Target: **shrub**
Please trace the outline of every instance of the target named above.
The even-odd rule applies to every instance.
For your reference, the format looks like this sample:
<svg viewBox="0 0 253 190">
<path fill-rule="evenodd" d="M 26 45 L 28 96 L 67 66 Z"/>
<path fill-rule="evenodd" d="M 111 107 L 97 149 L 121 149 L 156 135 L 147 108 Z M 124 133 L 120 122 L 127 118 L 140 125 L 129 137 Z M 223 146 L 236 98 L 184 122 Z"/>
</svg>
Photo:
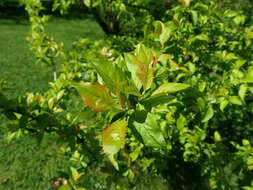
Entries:
<svg viewBox="0 0 253 190">
<path fill-rule="evenodd" d="M 138 169 L 162 176 L 173 189 L 252 189 L 253 141 L 252 137 L 253 91 L 253 58 L 252 45 L 253 33 L 247 21 L 247 15 L 229 9 L 225 10 L 219 9 L 215 1 L 189 1 L 183 0 L 178 3 L 174 3 L 162 18 L 163 22 L 157 21 L 144 26 L 144 37 L 132 40 L 128 36 L 130 52 L 118 47 L 114 41 L 121 38 L 116 36 L 112 42 L 104 41 L 92 42 L 86 39 L 81 39 L 73 44 L 73 50 L 67 53 L 62 49 L 62 44 L 58 44 L 45 33 L 43 26 L 48 18 L 39 14 L 43 6 L 37 1 L 30 0 L 26 6 L 32 25 L 30 40 L 32 47 L 40 61 L 51 64 L 57 55 L 61 57 L 62 68 L 59 72 L 58 79 L 51 85 L 52 89 L 43 94 L 30 94 L 25 97 L 19 97 L 15 100 L 10 100 L 1 92 L 0 106 L 5 114 L 10 120 L 10 137 L 14 137 L 20 131 L 37 134 L 40 138 L 44 133 L 55 132 L 61 136 L 64 143 L 63 152 L 72 154 L 76 163 L 75 167 L 71 168 L 70 183 L 64 187 L 78 189 L 78 180 L 88 166 L 95 162 L 99 166 L 107 166 L 107 159 L 121 175 L 115 177 L 127 176 L 130 184 L 135 182 L 135 175 Z"/>
</svg>

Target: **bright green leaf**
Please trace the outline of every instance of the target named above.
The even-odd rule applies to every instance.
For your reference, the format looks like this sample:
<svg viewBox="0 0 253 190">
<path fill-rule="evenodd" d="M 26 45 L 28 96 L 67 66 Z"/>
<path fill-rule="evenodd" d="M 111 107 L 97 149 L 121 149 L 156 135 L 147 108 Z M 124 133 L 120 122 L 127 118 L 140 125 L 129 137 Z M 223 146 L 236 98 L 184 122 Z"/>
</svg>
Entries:
<svg viewBox="0 0 253 190">
<path fill-rule="evenodd" d="M 93 64 L 96 70 L 103 80 L 104 84 L 113 92 L 115 92 L 116 86 L 116 84 L 124 80 L 126 80 L 126 77 L 124 73 L 115 65 L 108 61 L 103 61 L 99 60 L 101 61 L 93 62 Z"/>
<path fill-rule="evenodd" d="M 148 65 L 149 64 L 143 65 L 139 64 L 140 77 L 141 81 L 142 84 L 145 91 L 150 88 L 153 82 L 153 68 Z"/>
<path fill-rule="evenodd" d="M 209 106 L 205 115 L 203 119 L 202 120 L 203 124 L 204 123 L 208 121 L 213 117 L 214 113 L 212 106 Z"/>
<path fill-rule="evenodd" d="M 179 117 L 177 120 L 176 127 L 177 125 L 178 130 L 182 131 L 184 127 L 186 124 L 186 119 L 181 113 Z"/>
<path fill-rule="evenodd" d="M 244 101 L 244 99 L 246 95 L 248 88 L 248 86 L 244 84 L 243 83 L 240 87 L 238 94 L 242 101 Z"/>
<path fill-rule="evenodd" d="M 182 83 L 166 83 L 162 85 L 152 93 L 151 97 L 158 96 L 156 95 L 161 95 L 169 93 L 173 93 L 178 92 L 190 87 L 190 85 Z"/>
<path fill-rule="evenodd" d="M 214 135 L 214 139 L 216 142 L 220 142 L 222 139 L 218 131 L 215 131 Z"/>
<path fill-rule="evenodd" d="M 242 101 L 238 98 L 240 97 L 234 96 L 233 95 L 230 99 L 230 102 L 233 104 L 238 105 L 242 105 Z"/>
<path fill-rule="evenodd" d="M 153 59 L 153 54 L 151 50 L 142 44 L 139 44 L 135 50 L 135 55 L 138 61 L 139 62 L 143 65 L 150 65 L 152 63 Z"/>
<path fill-rule="evenodd" d="M 166 143 L 157 121 L 158 120 L 157 116 L 153 115 L 150 112 L 149 114 L 148 112 L 147 117 L 144 123 L 139 123 L 136 121 L 133 122 L 134 125 L 136 129 L 142 138 L 145 145 L 150 147 L 161 148 L 165 147 L 166 145 Z"/>
<path fill-rule="evenodd" d="M 229 101 L 227 100 L 223 100 L 220 104 L 220 110 L 223 112 L 226 106 L 228 105 Z"/>
<path fill-rule="evenodd" d="M 127 54 L 125 54 L 126 65 L 128 69 L 131 73 L 132 78 L 135 84 L 138 89 L 139 91 L 142 85 L 140 78 L 139 71 L 138 61 L 136 57 L 136 56 L 133 55 L 129 53 Z"/>
<path fill-rule="evenodd" d="M 110 125 L 110 126 L 105 129 L 102 135 L 102 140 L 104 153 L 107 154 L 110 160 L 116 169 L 118 170 L 118 165 L 114 158 L 114 155 L 119 152 L 120 149 L 124 147 L 125 143 L 125 139 L 127 122 L 126 122 L 125 118 L 116 121 Z"/>
<path fill-rule="evenodd" d="M 65 184 L 67 185 L 62 185 L 57 189 L 60 190 L 69 190 L 73 189 L 69 186 L 71 185 Z"/>
</svg>

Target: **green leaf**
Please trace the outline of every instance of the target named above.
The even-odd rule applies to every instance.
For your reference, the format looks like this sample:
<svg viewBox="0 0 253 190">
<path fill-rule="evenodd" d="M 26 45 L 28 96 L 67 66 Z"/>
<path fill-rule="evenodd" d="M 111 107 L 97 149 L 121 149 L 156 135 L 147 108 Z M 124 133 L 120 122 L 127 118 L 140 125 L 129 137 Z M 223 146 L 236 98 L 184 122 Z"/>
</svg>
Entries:
<svg viewBox="0 0 253 190">
<path fill-rule="evenodd" d="M 171 102 L 174 102 L 172 101 L 176 98 L 174 96 L 170 95 L 160 95 L 162 96 L 157 96 L 146 99 L 140 103 L 147 107 L 152 107 L 162 104 L 167 104 Z"/>
<path fill-rule="evenodd" d="M 141 82 L 145 91 L 150 88 L 153 82 L 153 70 L 152 66 L 148 65 L 149 64 L 143 65 L 140 63 L 139 62 L 139 66 L 140 76 Z"/>
<path fill-rule="evenodd" d="M 177 118 L 177 123 L 176 124 L 177 128 L 181 131 L 183 131 L 183 129 L 186 124 L 186 119 L 181 113 L 178 119 Z"/>
<path fill-rule="evenodd" d="M 151 50 L 142 45 L 139 45 L 139 48 L 136 49 L 136 54 L 139 56 L 135 56 L 131 54 L 125 54 L 126 64 L 129 71 L 131 72 L 132 78 L 139 91 L 142 86 L 143 86 L 144 90 L 146 90 L 150 88 L 152 84 L 153 80 L 153 67 L 152 69 L 153 58 Z"/>
<path fill-rule="evenodd" d="M 236 96 L 232 96 L 229 101 L 233 104 L 238 105 L 242 105 L 242 101 L 239 99 L 240 98 Z"/>
<path fill-rule="evenodd" d="M 113 92 L 115 92 L 116 86 L 116 84 L 126 79 L 125 73 L 123 73 L 121 69 L 120 69 L 115 65 L 108 61 L 104 61 L 98 60 L 100 61 L 93 62 L 93 64 L 96 70 L 103 80 L 104 84 Z"/>
<path fill-rule="evenodd" d="M 116 84 L 116 94 L 118 97 L 122 108 L 124 109 L 126 107 L 125 102 L 126 104 L 128 97 L 129 99 L 129 95 L 133 95 L 139 97 L 141 95 L 136 87 L 137 86 L 132 85 L 128 85 L 127 81 L 123 81 L 121 82 Z"/>
<path fill-rule="evenodd" d="M 61 91 L 57 93 L 57 100 L 59 100 L 63 97 L 64 93 L 64 90 L 61 90 Z"/>
<path fill-rule="evenodd" d="M 242 101 L 244 101 L 244 99 L 246 95 L 248 88 L 248 86 L 244 84 L 243 83 L 240 87 L 238 94 Z"/>
<path fill-rule="evenodd" d="M 190 4 L 192 0 L 178 0 L 183 6 L 188 7 Z"/>
<path fill-rule="evenodd" d="M 126 82 L 128 81 L 123 81 L 119 83 L 117 83 L 117 90 L 123 93 L 128 96 L 129 95 L 141 96 L 141 95 L 137 88 L 136 87 L 136 86 L 130 84 L 130 85 Z"/>
<path fill-rule="evenodd" d="M 162 30 L 162 34 L 160 36 L 160 41 L 161 45 L 164 45 L 165 42 L 168 41 L 169 37 L 170 38 L 172 31 L 170 28 L 165 26 L 163 32 Z"/>
<path fill-rule="evenodd" d="M 73 85 L 79 92 L 82 98 L 87 105 L 92 109 L 96 111 L 101 112 L 109 110 L 118 110 L 120 109 L 119 105 L 116 104 L 110 93 L 109 89 L 104 86 L 99 84 L 89 83 L 74 83 Z"/>
<path fill-rule="evenodd" d="M 158 125 L 157 120 L 158 120 L 157 116 L 153 115 L 150 112 L 149 114 L 148 112 L 147 117 L 144 123 L 139 123 L 135 121 L 134 120 L 133 124 L 138 132 L 142 138 L 145 145 L 151 147 L 158 148 L 162 148 L 166 146 L 166 143 L 162 133 Z"/>
<path fill-rule="evenodd" d="M 245 190 L 253 190 L 253 187 L 245 186 L 243 186 L 242 189 Z"/>
<path fill-rule="evenodd" d="M 190 41 L 191 43 L 197 41 L 203 41 L 208 42 L 208 36 L 205 34 L 200 34 L 198 35 L 197 35 L 192 38 L 190 38 Z"/>
<path fill-rule="evenodd" d="M 223 112 L 226 106 L 228 105 L 229 101 L 227 100 L 223 100 L 220 104 L 220 110 Z"/>
<path fill-rule="evenodd" d="M 141 152 L 142 147 L 140 146 L 138 146 L 134 151 L 130 153 L 131 160 L 132 162 L 136 161 L 136 160 L 140 154 Z"/>
<path fill-rule="evenodd" d="M 125 118 L 116 121 L 110 125 L 110 126 L 105 129 L 102 135 L 102 141 L 104 153 L 107 154 L 110 160 L 116 169 L 118 170 L 118 165 L 113 156 L 117 153 L 118 153 L 120 149 L 124 147 L 125 143 L 125 139 L 127 122 L 126 122 Z"/>
<path fill-rule="evenodd" d="M 214 138 L 215 142 L 220 142 L 222 139 L 218 131 L 215 131 L 214 134 Z"/>
<path fill-rule="evenodd" d="M 249 67 L 246 73 L 246 75 L 245 79 L 241 80 L 244 82 L 249 83 L 253 83 L 253 66 Z"/>
<path fill-rule="evenodd" d="M 193 23 L 195 26 L 198 22 L 198 15 L 197 11 L 192 10 L 190 11 L 192 18 Z"/>
<path fill-rule="evenodd" d="M 164 25 L 161 21 L 156 21 L 153 23 L 154 29 L 155 35 L 156 33 L 159 37 L 159 38 L 161 45 L 165 45 L 164 44 L 169 38 L 171 36 L 172 30 L 169 26 Z"/>
<path fill-rule="evenodd" d="M 48 105 L 49 109 L 52 109 L 54 104 L 55 99 L 54 98 L 50 98 L 48 101 Z"/>
<path fill-rule="evenodd" d="M 135 52 L 138 69 L 137 76 L 138 76 L 145 91 L 151 87 L 153 80 L 153 62 L 154 62 L 153 58 L 153 54 L 151 50 L 142 44 L 139 44 L 136 49 Z"/>
<path fill-rule="evenodd" d="M 153 54 L 151 50 L 142 44 L 138 44 L 136 49 L 135 50 L 135 55 L 138 61 L 141 62 L 142 65 L 150 65 L 152 63 L 153 59 Z"/>
<path fill-rule="evenodd" d="M 153 22 L 154 29 L 154 33 L 158 35 L 159 37 L 161 35 L 164 29 L 164 24 L 160 21 L 157 21 Z"/>
<path fill-rule="evenodd" d="M 58 190 L 71 190 L 73 188 L 69 187 L 71 186 L 67 184 L 65 185 L 61 185 Z"/>
<path fill-rule="evenodd" d="M 140 78 L 139 71 L 138 61 L 136 57 L 133 55 L 129 53 L 127 54 L 125 54 L 126 65 L 128 69 L 131 73 L 132 78 L 134 82 L 134 83 L 138 89 L 139 90 L 141 89 L 142 85 Z"/>
<path fill-rule="evenodd" d="M 203 119 L 202 120 L 203 124 L 204 123 L 208 121 L 213 117 L 214 113 L 212 106 L 209 106 L 205 115 Z"/>
<path fill-rule="evenodd" d="M 77 169 L 73 167 L 70 167 L 72 178 L 75 182 L 77 182 L 79 178 L 84 174 L 82 173 L 78 173 Z"/>
<path fill-rule="evenodd" d="M 152 97 L 165 94 L 169 93 L 173 93 L 178 92 L 190 87 L 190 85 L 182 83 L 166 83 L 162 85 L 152 93 L 151 97 Z"/>
<path fill-rule="evenodd" d="M 119 170 L 119 167 L 117 162 L 114 157 L 114 155 L 110 155 L 112 154 L 108 155 L 108 157 L 110 161 L 116 170 Z"/>
</svg>

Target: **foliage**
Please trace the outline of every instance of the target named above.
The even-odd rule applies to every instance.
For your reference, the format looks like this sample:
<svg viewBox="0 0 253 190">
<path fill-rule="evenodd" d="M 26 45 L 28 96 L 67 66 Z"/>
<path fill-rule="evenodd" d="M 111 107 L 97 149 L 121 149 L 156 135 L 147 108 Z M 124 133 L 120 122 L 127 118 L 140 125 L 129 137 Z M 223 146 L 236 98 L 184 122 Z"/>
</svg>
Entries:
<svg viewBox="0 0 253 190">
<path fill-rule="evenodd" d="M 63 138 L 65 153 L 73 154 L 76 164 L 71 170 L 68 187 L 60 187 L 67 189 L 80 189 L 78 182 L 86 168 L 94 162 L 101 166 L 108 159 L 120 175 L 128 177 L 130 185 L 135 183 L 135 169 L 140 168 L 144 171 L 150 170 L 154 173 L 162 176 L 175 189 L 252 189 L 252 140 L 253 88 L 253 50 L 252 46 L 253 32 L 247 22 L 247 15 L 229 9 L 220 11 L 215 1 L 196 1 L 180 0 L 179 3 L 174 3 L 162 18 L 163 22 L 158 20 L 144 27 L 144 38 L 139 39 L 132 52 L 122 52 L 112 49 L 112 44 L 107 41 L 93 43 L 88 40 L 82 39 L 75 43 L 73 50 L 66 54 L 62 51 L 61 45 L 55 45 L 54 40 L 46 41 L 45 49 L 52 47 L 55 53 L 42 55 L 39 59 L 56 58 L 59 52 L 63 55 L 61 60 L 62 66 L 59 77 L 55 82 L 51 84 L 51 89 L 43 94 L 31 94 L 12 100 L 8 99 L 1 91 L 0 106 L 5 114 L 10 120 L 11 137 L 18 135 L 19 131 L 36 134 L 40 138 L 45 133 L 56 132 Z M 42 7 L 39 1 L 31 0 L 27 2 L 27 9 L 30 15 L 34 37 L 31 41 L 32 46 L 36 52 L 44 43 L 33 44 L 33 42 L 45 35 L 43 27 L 45 17 L 41 17 L 39 13 Z M 96 9 L 104 5 L 97 1 Z M 104 152 L 105 156 L 98 154 Z M 81 95 L 79 99 L 77 92 Z"/>
</svg>

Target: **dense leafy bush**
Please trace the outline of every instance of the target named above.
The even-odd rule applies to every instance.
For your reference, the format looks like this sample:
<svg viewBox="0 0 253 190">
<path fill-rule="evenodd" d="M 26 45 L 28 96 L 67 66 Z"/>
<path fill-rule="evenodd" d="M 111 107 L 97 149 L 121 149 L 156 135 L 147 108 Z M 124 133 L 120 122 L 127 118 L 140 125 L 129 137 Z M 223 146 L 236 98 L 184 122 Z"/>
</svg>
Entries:
<svg viewBox="0 0 253 190">
<path fill-rule="evenodd" d="M 170 9 L 161 12 L 166 14 L 151 24 L 154 18 L 150 19 L 142 28 L 144 37 L 133 38 L 129 36 L 115 37 L 111 40 L 93 42 L 87 39 L 81 39 L 73 44 L 73 50 L 65 53 L 63 43 L 58 43 L 45 33 L 44 25 L 49 17 L 39 15 L 43 7 L 39 1 L 31 0 L 25 2 L 31 23 L 31 32 L 29 36 L 31 47 L 39 61 L 50 65 L 61 64 L 56 81 L 50 84 L 52 88 L 43 94 L 32 94 L 9 101 L 1 86 L 0 107 L 10 121 L 10 139 L 22 132 L 35 134 L 40 140 L 44 133 L 57 132 L 62 138 L 62 149 L 63 153 L 72 155 L 76 165 L 71 168 L 69 184 L 61 187 L 80 189 L 78 181 L 85 169 L 94 163 L 105 171 L 114 173 L 108 166 L 108 159 L 119 174 L 113 178 L 108 177 L 108 186 L 118 178 L 127 176 L 130 184 L 135 184 L 135 174 L 140 170 L 163 176 L 172 189 L 253 189 L 253 151 L 252 147 L 253 121 L 253 33 L 251 23 L 246 14 L 230 9 L 222 10 L 215 1 L 191 1 L 183 0 L 170 4 Z M 96 0 L 95 9 L 106 10 L 100 7 L 112 5 L 110 0 L 107 5 Z M 123 23 L 129 18 L 116 11 L 118 19 Z M 152 6 L 147 15 L 149 17 L 156 10 L 157 6 Z M 120 46 L 124 39 L 128 42 Z"/>
</svg>

